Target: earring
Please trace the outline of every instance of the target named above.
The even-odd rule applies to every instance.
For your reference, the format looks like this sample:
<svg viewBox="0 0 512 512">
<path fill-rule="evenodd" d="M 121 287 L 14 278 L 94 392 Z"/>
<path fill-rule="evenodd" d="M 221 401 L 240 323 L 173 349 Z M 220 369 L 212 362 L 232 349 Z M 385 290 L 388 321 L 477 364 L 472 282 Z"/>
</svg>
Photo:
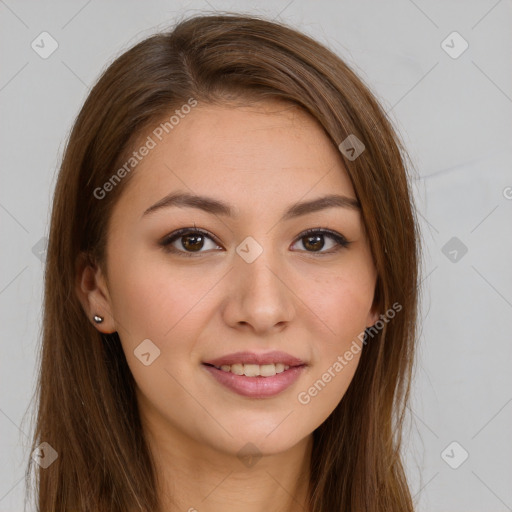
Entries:
<svg viewBox="0 0 512 512">
<path fill-rule="evenodd" d="M 103 322 L 104 318 L 100 316 L 96 315 L 94 315 L 94 320 L 96 323 L 100 323 Z"/>
</svg>

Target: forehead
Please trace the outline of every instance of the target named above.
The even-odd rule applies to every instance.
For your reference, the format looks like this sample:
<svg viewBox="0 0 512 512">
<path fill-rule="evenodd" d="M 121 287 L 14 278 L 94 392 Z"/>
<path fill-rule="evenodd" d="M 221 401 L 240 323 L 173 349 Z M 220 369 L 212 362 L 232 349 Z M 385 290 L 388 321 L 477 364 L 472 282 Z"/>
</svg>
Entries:
<svg viewBox="0 0 512 512">
<path fill-rule="evenodd" d="M 221 197 L 235 205 L 236 211 L 256 201 L 281 210 L 283 205 L 306 197 L 336 192 L 355 198 L 352 185 L 344 168 L 341 156 L 337 149 L 318 123 L 309 115 L 295 106 L 281 102 L 273 101 L 243 106 L 199 104 L 170 128 L 165 123 L 171 116 L 166 116 L 140 137 L 135 150 L 151 137 L 153 148 L 137 164 L 130 182 L 121 196 L 121 202 L 142 211 L 163 196 L 176 189 L 193 193 Z M 158 127 L 163 134 L 160 139 L 154 134 Z M 168 134 L 161 128 L 166 125 Z"/>
</svg>

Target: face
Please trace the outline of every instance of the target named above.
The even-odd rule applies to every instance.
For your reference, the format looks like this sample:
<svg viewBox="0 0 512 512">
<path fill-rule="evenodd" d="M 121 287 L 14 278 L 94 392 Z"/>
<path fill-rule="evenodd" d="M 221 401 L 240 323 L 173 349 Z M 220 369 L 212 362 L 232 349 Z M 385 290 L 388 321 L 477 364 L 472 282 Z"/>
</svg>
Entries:
<svg viewBox="0 0 512 512">
<path fill-rule="evenodd" d="M 108 275 L 97 268 L 86 298 L 91 315 L 100 314 L 106 320 L 97 327 L 104 332 L 117 331 L 137 386 L 137 398 L 144 423 L 154 434 L 233 455 L 250 442 L 262 453 L 276 453 L 289 449 L 311 434 L 333 411 L 348 388 L 362 353 L 354 349 L 359 335 L 379 317 L 373 307 L 376 273 L 353 189 L 338 152 L 314 120 L 294 107 L 279 103 L 264 103 L 245 107 L 198 105 L 161 141 L 150 133 L 156 144 L 140 162 L 114 208 L 109 225 L 106 264 Z M 318 202 L 322 197 L 340 196 L 337 200 Z"/>
</svg>

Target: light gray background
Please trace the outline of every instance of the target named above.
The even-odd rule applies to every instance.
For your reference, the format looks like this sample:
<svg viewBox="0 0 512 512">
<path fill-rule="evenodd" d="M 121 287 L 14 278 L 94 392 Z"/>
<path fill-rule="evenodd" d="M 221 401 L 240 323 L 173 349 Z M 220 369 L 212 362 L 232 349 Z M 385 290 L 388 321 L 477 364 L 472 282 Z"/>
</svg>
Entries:
<svg viewBox="0 0 512 512">
<path fill-rule="evenodd" d="M 0 431 L 0 512 L 22 511 L 23 479 L 29 423 L 22 421 L 34 387 L 35 359 L 41 321 L 42 263 L 32 250 L 47 233 L 49 212 L 57 168 L 70 127 L 91 86 L 108 63 L 128 47 L 157 30 L 167 27 L 179 15 L 219 9 L 261 13 L 287 22 L 331 47 L 359 72 L 383 104 L 407 146 L 418 174 L 414 182 L 424 245 L 421 333 L 409 428 L 404 447 L 407 470 L 419 511 L 476 511 L 495 512 L 512 510 L 512 346 L 510 334 L 512 306 L 511 225 L 512 203 L 512 76 L 511 41 L 512 2 L 508 0 L 449 1 L 327 1 L 231 2 L 218 0 L 186 2 L 168 1 L 57 1 L 47 2 L 0 0 L 0 128 L 1 132 L 0 175 L 1 264 L 0 269 L 1 342 Z M 49 32 L 60 46 L 48 59 L 42 59 L 30 46 L 43 30 Z M 456 30 L 470 46 L 459 58 L 451 58 L 440 44 Z M 457 470 L 447 465 L 459 463 L 464 449 L 470 456 Z M 458 237 L 458 246 L 443 248 L 452 237 Z M 454 52 L 461 44 L 448 38 Z M 443 452 L 454 440 L 459 444 Z M 468 249 L 462 256 L 461 243 Z"/>
</svg>

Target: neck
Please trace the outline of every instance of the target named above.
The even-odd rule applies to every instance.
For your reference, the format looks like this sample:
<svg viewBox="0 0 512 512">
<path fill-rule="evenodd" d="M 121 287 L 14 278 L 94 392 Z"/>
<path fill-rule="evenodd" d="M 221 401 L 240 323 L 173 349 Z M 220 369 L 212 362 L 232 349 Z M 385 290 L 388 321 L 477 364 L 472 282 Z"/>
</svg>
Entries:
<svg viewBox="0 0 512 512">
<path fill-rule="evenodd" d="M 309 486 L 311 453 L 313 440 L 312 434 L 285 452 L 257 457 L 251 459 L 239 457 L 235 454 L 221 452 L 212 447 L 201 444 L 167 430 L 159 434 L 153 431 L 146 432 L 156 469 L 158 495 L 160 499 L 160 512 L 233 512 L 243 510 L 247 512 L 285 512 L 308 511 L 307 504 Z"/>
</svg>

